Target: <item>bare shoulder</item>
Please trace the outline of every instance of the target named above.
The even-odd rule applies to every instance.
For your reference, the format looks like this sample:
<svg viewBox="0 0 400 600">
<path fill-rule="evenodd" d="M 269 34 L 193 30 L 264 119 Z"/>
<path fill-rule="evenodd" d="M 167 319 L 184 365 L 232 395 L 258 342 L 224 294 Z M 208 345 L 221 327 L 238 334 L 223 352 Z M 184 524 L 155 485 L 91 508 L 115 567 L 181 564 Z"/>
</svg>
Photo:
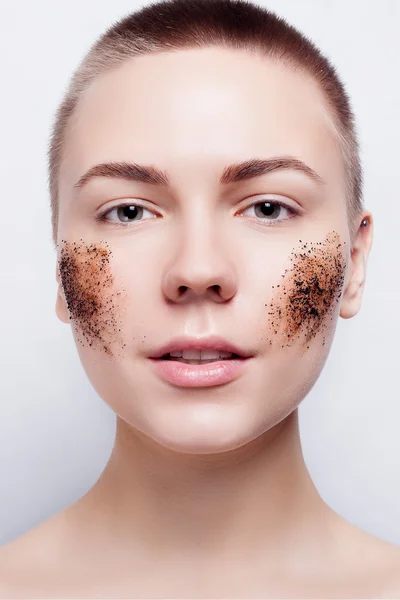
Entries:
<svg viewBox="0 0 400 600">
<path fill-rule="evenodd" d="M 359 573 L 365 581 L 367 597 L 386 599 L 400 599 L 400 547 L 382 539 L 352 524 L 338 515 L 337 541 L 344 564 L 348 565 L 354 574 Z M 370 589 L 372 596 L 368 593 Z"/>
<path fill-rule="evenodd" d="M 18 558 L 22 560 L 28 556 L 40 559 L 41 555 L 48 555 L 51 546 L 60 535 L 64 527 L 64 519 L 66 511 L 62 511 L 54 515 L 10 542 L 0 547 L 0 565 L 5 564 L 12 565 Z"/>
<path fill-rule="evenodd" d="M 383 589 L 382 598 L 388 599 L 400 599 L 400 548 L 389 543 L 389 547 L 386 549 L 387 555 L 387 571 L 386 580 L 383 584 Z"/>
<path fill-rule="evenodd" d="M 382 584 L 382 593 L 381 598 L 387 600 L 400 600 L 400 557 L 398 555 L 394 557 L 393 561 L 389 563 L 385 579 Z"/>
<path fill-rule="evenodd" d="M 50 572 L 58 554 L 58 546 L 62 537 L 64 515 L 61 511 L 14 540 L 0 547 L 0 599 L 26 597 L 27 589 L 41 574 Z"/>
<path fill-rule="evenodd" d="M 92 579 L 98 584 L 104 563 L 92 554 L 94 540 L 86 540 L 89 536 L 83 530 L 81 535 L 71 534 L 71 519 L 66 518 L 66 510 L 54 516 L 15 540 L 0 548 L 0 599 L 34 598 L 77 597 L 82 598 L 82 590 L 87 590 L 87 582 Z M 334 553 L 321 558 L 321 564 L 319 584 L 322 590 L 328 590 L 333 585 L 329 598 L 370 598 L 385 600 L 400 600 L 400 547 L 379 538 L 355 526 L 337 515 L 332 522 L 331 536 L 334 541 Z M 103 582 L 112 584 L 113 576 L 105 573 Z M 304 581 L 305 589 L 310 582 Z M 77 589 L 81 593 L 74 595 Z M 81 568 L 84 562 L 84 573 Z M 68 572 L 68 579 L 64 576 Z M 326 576 L 330 572 L 333 576 Z"/>
</svg>

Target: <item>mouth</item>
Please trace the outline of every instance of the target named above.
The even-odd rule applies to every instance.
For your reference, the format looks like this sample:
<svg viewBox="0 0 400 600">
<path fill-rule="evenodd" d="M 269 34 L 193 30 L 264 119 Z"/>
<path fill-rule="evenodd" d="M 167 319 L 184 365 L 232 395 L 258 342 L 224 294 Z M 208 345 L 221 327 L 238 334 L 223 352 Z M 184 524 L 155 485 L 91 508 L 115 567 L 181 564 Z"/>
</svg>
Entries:
<svg viewBox="0 0 400 600">
<path fill-rule="evenodd" d="M 160 357 L 159 360 L 168 361 L 173 361 L 178 362 L 183 364 L 194 365 L 201 365 L 224 361 L 235 360 L 240 359 L 244 360 L 242 357 L 235 353 L 224 352 L 226 353 L 220 353 L 220 356 L 204 357 L 203 356 L 199 357 L 189 358 L 181 356 L 175 356 L 168 353 Z"/>
<path fill-rule="evenodd" d="M 248 366 L 252 359 L 243 357 L 232 353 L 231 356 L 206 358 L 185 358 L 181 356 L 175 357 L 168 354 L 163 355 L 158 358 L 151 358 L 150 362 L 157 375 L 162 379 L 173 386 L 182 388 L 205 387 L 217 386 L 230 383 L 240 378 L 247 371 Z"/>
<path fill-rule="evenodd" d="M 162 360 L 176 360 L 183 362 L 195 360 L 196 361 L 208 362 L 220 360 L 227 360 L 247 358 L 254 355 L 254 351 L 242 348 L 227 340 L 219 336 L 215 335 L 201 338 L 183 336 L 175 338 L 162 346 L 147 354 L 147 357 Z"/>
</svg>

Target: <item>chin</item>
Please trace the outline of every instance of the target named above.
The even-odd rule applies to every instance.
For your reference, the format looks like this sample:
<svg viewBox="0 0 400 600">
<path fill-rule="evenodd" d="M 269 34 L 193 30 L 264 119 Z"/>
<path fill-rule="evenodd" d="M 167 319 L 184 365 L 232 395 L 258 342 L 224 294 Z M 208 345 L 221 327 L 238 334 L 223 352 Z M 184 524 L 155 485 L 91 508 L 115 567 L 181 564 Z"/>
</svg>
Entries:
<svg viewBox="0 0 400 600">
<path fill-rule="evenodd" d="M 227 403 L 223 405 L 214 403 L 203 403 L 195 405 L 190 402 L 178 414 L 177 410 L 166 409 L 156 416 L 152 413 L 152 422 L 147 421 L 146 429 L 142 428 L 141 431 L 154 442 L 172 451 L 187 454 L 212 454 L 229 452 L 239 448 L 249 443 L 260 435 L 260 424 L 253 418 L 257 411 L 252 411 L 253 419 L 248 406 L 244 408 Z"/>
</svg>

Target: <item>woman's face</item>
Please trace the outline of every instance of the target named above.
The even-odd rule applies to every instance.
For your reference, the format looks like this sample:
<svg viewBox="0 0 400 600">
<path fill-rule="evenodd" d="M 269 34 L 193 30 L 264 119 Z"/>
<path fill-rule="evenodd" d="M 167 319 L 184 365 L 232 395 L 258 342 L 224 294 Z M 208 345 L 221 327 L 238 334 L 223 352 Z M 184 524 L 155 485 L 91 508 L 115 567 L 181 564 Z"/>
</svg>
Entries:
<svg viewBox="0 0 400 600">
<path fill-rule="evenodd" d="M 57 277 L 60 284 L 56 310 L 60 319 L 71 324 L 82 364 L 95 390 L 124 421 L 166 447 L 187 452 L 215 452 L 234 449 L 256 438 L 290 414 L 313 386 L 328 356 L 349 273 L 350 247 L 342 160 L 320 92 L 309 78 L 252 55 L 213 47 L 147 56 L 128 62 L 113 72 L 98 78 L 82 97 L 69 130 L 60 177 L 60 204 Z M 199 387 L 180 387 L 162 379 L 149 357 L 176 336 L 205 337 L 213 335 L 222 337 L 253 355 L 229 383 Z M 219 180 L 227 166 L 254 159 L 261 160 L 293 157 L 311 169 L 277 168 L 261 173 L 254 168 L 240 171 L 236 181 Z M 135 171 L 120 167 L 118 178 L 109 166 L 97 170 L 102 176 L 81 178 L 93 167 L 107 163 L 133 163 L 158 168 L 169 178 L 168 186 L 128 177 Z"/>
</svg>

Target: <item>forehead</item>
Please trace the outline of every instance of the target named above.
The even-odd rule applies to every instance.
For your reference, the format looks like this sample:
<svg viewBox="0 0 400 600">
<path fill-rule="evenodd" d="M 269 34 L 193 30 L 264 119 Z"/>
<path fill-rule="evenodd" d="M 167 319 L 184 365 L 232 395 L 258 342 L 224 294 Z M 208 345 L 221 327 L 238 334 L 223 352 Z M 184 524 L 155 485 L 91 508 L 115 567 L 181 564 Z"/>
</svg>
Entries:
<svg viewBox="0 0 400 600">
<path fill-rule="evenodd" d="M 265 157 L 291 154 L 303 160 L 328 182 L 343 178 L 343 167 L 341 155 L 324 97 L 315 82 L 303 72 L 295 71 L 264 57 L 242 51 L 211 47 L 152 54 L 128 60 L 115 70 L 97 77 L 80 98 L 68 131 L 61 175 L 73 185 L 84 171 L 97 163 L 130 160 L 159 165 L 162 169 L 171 166 L 207 168 L 257 156 Z"/>
</svg>

